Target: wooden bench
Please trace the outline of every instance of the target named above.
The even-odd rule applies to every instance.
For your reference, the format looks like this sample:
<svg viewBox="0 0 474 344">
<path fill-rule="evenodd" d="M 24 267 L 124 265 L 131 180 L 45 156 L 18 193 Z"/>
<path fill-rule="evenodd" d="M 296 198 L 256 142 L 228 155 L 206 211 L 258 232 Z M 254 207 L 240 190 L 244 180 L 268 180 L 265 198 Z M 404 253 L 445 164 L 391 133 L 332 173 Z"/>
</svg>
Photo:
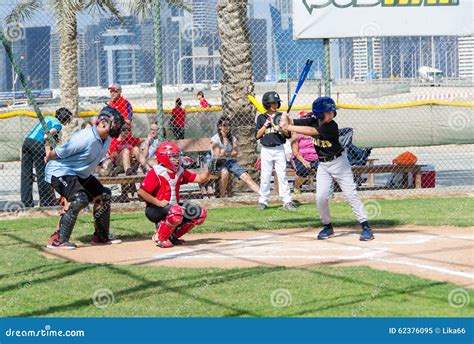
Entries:
<svg viewBox="0 0 474 344">
<path fill-rule="evenodd" d="M 373 177 L 368 179 L 368 189 L 375 188 L 374 183 L 373 175 L 380 173 L 396 173 L 400 172 L 405 173 L 415 173 L 415 189 L 421 188 L 421 165 L 413 165 L 405 166 L 401 165 L 387 164 L 375 165 L 372 163 L 364 166 L 352 166 L 352 171 L 354 175 L 368 174 Z M 296 176 L 296 172 L 291 168 L 287 168 L 286 172 L 288 177 L 292 177 Z M 274 182 L 274 189 L 278 194 L 278 189 L 277 178 L 275 173 L 273 170 Z M 377 159 L 371 159 L 374 161 Z"/>
</svg>

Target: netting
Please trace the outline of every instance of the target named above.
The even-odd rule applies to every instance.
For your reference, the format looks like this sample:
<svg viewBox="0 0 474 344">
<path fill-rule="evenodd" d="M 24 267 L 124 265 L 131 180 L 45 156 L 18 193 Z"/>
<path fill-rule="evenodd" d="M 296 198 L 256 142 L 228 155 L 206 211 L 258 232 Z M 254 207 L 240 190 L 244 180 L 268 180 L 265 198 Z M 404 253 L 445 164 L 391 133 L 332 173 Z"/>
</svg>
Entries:
<svg viewBox="0 0 474 344">
<path fill-rule="evenodd" d="M 311 111 L 311 104 L 319 96 L 330 95 L 339 106 L 336 120 L 341 128 L 352 128 L 352 144 L 346 148 L 359 168 L 356 180 L 360 189 L 383 188 L 406 188 L 409 194 L 422 187 L 454 187 L 465 190 L 474 186 L 473 112 L 474 96 L 474 37 L 366 37 L 330 40 L 330 65 L 325 64 L 323 40 L 293 40 L 291 1 L 271 1 L 193 0 L 177 6 L 178 1 L 161 2 L 160 17 L 151 5 L 143 16 L 133 12 L 129 5 L 134 2 L 119 2 L 120 20 L 107 12 L 90 12 L 86 9 L 77 13 L 76 45 L 62 46 L 58 24 L 61 15 L 51 6 L 55 1 L 43 2 L 43 9 L 24 20 L 9 23 L 3 20 L 19 2 L 0 5 L 4 34 L 10 40 L 15 57 L 35 94 L 43 114 L 52 115 L 60 106 L 74 107 L 71 90 L 63 85 L 77 85 L 77 130 L 86 120 L 94 123 L 96 114 L 114 95 L 107 89 L 110 84 L 121 85 L 121 94 L 132 105 L 131 131 L 137 139 L 130 149 L 130 163 L 113 160 L 113 165 L 96 172 L 99 177 L 143 176 L 153 163 L 152 156 L 141 157 L 144 145 L 149 145 L 163 133 L 166 140 L 175 140 L 189 158 L 187 167 L 193 169 L 203 168 L 212 154 L 225 154 L 226 138 L 220 147 L 213 138 L 218 134 L 218 120 L 227 115 L 239 151 L 228 156 L 240 164 L 258 185 L 259 177 L 258 163 L 260 148 L 255 139 L 255 119 L 258 112 L 246 97 L 251 94 L 260 102 L 265 91 L 277 91 L 281 98 L 283 112 L 287 106 L 307 59 L 314 61 L 308 76 L 295 101 L 291 114 L 296 119 L 300 111 Z M 31 133 L 38 121 L 4 50 L 0 48 L 0 129 L 2 133 L 0 157 L 0 200 L 9 201 L 38 202 L 37 183 L 42 177 L 42 159 L 44 144 L 37 144 L 39 136 Z M 219 184 L 187 186 L 195 194 L 190 197 L 227 196 L 242 192 L 251 196 L 250 184 L 238 183 L 234 173 L 233 180 L 220 185 L 235 185 L 219 191 Z M 414 153 L 417 159 L 414 169 L 390 169 L 394 158 L 406 151 Z M 292 186 L 296 177 L 291 162 L 295 156 L 288 139 L 286 146 L 287 170 Z M 299 180 L 297 191 L 312 191 L 313 183 Z M 161 100 L 156 84 L 162 85 L 164 117 L 156 109 Z M 67 73 L 73 60 L 73 54 L 77 59 L 77 75 Z M 156 55 L 156 29 L 160 31 L 161 56 Z M 123 195 L 123 190 L 116 184 L 113 195 Z M 45 200 L 41 205 L 55 204 L 56 200 Z M 330 80 L 324 80 L 325 70 L 329 69 Z M 176 107 L 178 97 L 181 105 Z"/>
</svg>

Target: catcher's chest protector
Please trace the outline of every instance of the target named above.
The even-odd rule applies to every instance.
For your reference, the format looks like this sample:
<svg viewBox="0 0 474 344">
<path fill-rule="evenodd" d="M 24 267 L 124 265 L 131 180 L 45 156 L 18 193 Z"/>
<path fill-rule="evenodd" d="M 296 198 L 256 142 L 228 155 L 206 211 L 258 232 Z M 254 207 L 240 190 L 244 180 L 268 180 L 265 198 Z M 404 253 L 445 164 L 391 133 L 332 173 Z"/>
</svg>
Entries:
<svg viewBox="0 0 474 344">
<path fill-rule="evenodd" d="M 169 193 L 169 204 L 173 205 L 178 203 L 177 192 L 177 187 L 179 188 L 180 184 L 181 176 L 184 170 L 181 166 L 178 171 L 174 174 L 174 178 L 170 178 L 169 172 L 166 168 L 160 165 L 155 165 L 153 168 L 155 173 L 158 178 L 163 177 L 168 183 L 169 189 L 168 193 Z M 168 198 L 168 194 L 165 196 Z"/>
</svg>

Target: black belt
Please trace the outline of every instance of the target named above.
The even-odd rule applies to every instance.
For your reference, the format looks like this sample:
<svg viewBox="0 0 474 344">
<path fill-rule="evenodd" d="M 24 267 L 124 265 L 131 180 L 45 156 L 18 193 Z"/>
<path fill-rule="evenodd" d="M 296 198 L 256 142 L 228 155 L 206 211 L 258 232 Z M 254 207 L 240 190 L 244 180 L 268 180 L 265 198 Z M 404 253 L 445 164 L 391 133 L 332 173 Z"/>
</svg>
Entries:
<svg viewBox="0 0 474 344">
<path fill-rule="evenodd" d="M 329 162 L 341 156 L 342 156 L 343 151 L 340 152 L 332 156 L 325 157 L 321 157 L 321 156 L 317 159 L 319 159 L 319 162 Z"/>
</svg>

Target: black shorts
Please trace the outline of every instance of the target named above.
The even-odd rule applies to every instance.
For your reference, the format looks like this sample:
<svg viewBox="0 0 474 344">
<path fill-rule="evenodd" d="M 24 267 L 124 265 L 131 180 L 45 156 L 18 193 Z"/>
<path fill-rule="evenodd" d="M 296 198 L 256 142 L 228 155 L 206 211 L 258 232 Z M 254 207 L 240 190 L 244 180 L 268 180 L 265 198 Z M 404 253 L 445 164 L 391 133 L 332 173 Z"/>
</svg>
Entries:
<svg viewBox="0 0 474 344">
<path fill-rule="evenodd" d="M 72 196 L 78 192 L 83 191 L 87 194 L 89 201 L 91 201 L 96 197 L 102 195 L 105 191 L 105 187 L 100 183 L 98 179 L 91 175 L 87 178 L 84 179 L 77 176 L 69 175 L 60 177 L 52 176 L 51 184 L 53 187 L 60 195 L 65 197 L 69 201 Z"/>
<path fill-rule="evenodd" d="M 157 223 L 165 219 L 172 205 L 168 205 L 165 207 L 159 207 L 153 204 L 147 203 L 146 205 L 145 214 L 148 219 L 152 222 Z M 185 209 L 183 209 L 185 213 L 181 225 L 185 224 L 191 221 L 191 220 L 199 218 L 201 214 L 201 209 L 199 206 L 186 202 L 188 203 L 182 203 L 178 204 Z M 188 216 L 186 216 L 186 209 L 188 209 Z M 190 209 L 186 207 L 192 207 Z"/>
</svg>

